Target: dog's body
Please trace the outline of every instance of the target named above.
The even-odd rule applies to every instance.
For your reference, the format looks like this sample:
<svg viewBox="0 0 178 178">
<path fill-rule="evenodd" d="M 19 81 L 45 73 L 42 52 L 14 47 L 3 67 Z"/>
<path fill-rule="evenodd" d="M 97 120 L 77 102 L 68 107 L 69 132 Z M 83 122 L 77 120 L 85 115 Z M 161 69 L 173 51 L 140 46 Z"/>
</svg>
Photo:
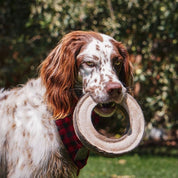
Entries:
<svg viewBox="0 0 178 178">
<path fill-rule="evenodd" d="M 17 88 L 11 91 L 5 91 L 0 93 L 0 117 L 0 137 L 0 177 L 7 177 L 4 175 L 8 175 L 8 177 L 16 178 L 35 177 L 61 177 L 61 175 L 64 177 L 72 177 L 76 168 L 72 163 L 70 159 L 65 152 L 65 149 L 61 141 L 58 133 L 56 127 L 52 114 L 49 110 L 45 101 L 44 102 L 45 87 L 41 83 L 41 79 L 31 80 L 22 88 Z"/>
<path fill-rule="evenodd" d="M 77 167 L 71 159 L 60 138 L 54 119 L 58 119 L 66 117 L 70 113 L 76 102 L 80 97 L 76 90 L 82 90 L 82 94 L 89 92 L 95 101 L 99 103 L 105 103 L 114 102 L 119 103 L 122 99 L 127 88 L 131 77 L 131 71 L 128 59 L 128 55 L 122 44 L 107 36 L 92 32 L 72 32 L 65 36 L 56 48 L 53 50 L 42 64 L 39 78 L 30 80 L 26 85 L 9 91 L 0 90 L 0 177 L 17 178 L 48 177 L 58 177 L 71 178 L 76 176 Z M 98 114 L 108 116 L 112 114 L 111 108 L 108 109 L 101 106 L 95 109 Z M 81 88 L 76 87 L 76 83 L 81 83 Z"/>
</svg>

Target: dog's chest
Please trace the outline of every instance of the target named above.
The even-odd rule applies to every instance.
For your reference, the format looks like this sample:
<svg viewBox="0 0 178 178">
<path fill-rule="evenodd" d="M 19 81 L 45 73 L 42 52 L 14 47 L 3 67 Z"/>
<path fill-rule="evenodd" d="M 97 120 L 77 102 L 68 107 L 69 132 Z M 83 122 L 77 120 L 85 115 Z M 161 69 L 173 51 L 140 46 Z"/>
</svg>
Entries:
<svg viewBox="0 0 178 178">
<path fill-rule="evenodd" d="M 67 155 L 64 147 L 59 136 L 54 120 L 52 120 L 52 115 L 44 101 L 44 89 L 40 84 L 40 80 L 32 80 L 26 85 L 22 88 L 7 92 L 2 93 L 2 99 L 0 105 L 0 123 L 0 136 L 1 134 L 0 143 L 0 170 L 2 170 L 0 177 L 7 176 L 12 178 L 17 177 L 19 178 L 23 177 L 73 177 L 71 176 L 67 176 L 73 174 L 73 170 L 75 170 L 75 166 L 71 162 Z"/>
</svg>

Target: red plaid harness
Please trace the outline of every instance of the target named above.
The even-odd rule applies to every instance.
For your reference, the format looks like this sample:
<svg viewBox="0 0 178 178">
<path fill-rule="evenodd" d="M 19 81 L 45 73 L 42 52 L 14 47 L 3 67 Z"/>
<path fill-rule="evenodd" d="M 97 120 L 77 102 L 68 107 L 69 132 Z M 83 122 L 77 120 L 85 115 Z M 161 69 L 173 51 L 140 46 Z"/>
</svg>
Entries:
<svg viewBox="0 0 178 178">
<path fill-rule="evenodd" d="M 73 161 L 76 165 L 78 169 L 77 175 L 78 174 L 79 174 L 80 169 L 81 169 L 86 165 L 89 155 L 89 150 L 84 147 L 84 146 L 78 138 L 75 133 L 73 125 L 73 121 L 72 114 L 62 119 L 59 119 L 55 121 L 58 129 L 59 133 L 64 145 L 69 153 L 69 154 Z M 98 124 L 98 121 L 99 119 L 95 112 L 94 113 L 93 111 L 92 116 L 94 119 L 94 124 Z"/>
<path fill-rule="evenodd" d="M 84 167 L 86 165 L 89 154 L 89 150 L 86 149 L 80 141 L 76 135 L 74 130 L 73 123 L 72 115 L 68 116 L 63 119 L 60 119 L 56 120 L 56 123 L 59 133 L 64 145 L 69 153 L 73 161 L 76 165 L 78 169 L 78 174 L 80 170 L 80 169 Z M 82 158 L 80 158 L 81 156 L 79 155 L 81 151 L 82 152 L 84 152 L 83 156 L 82 154 Z"/>
</svg>

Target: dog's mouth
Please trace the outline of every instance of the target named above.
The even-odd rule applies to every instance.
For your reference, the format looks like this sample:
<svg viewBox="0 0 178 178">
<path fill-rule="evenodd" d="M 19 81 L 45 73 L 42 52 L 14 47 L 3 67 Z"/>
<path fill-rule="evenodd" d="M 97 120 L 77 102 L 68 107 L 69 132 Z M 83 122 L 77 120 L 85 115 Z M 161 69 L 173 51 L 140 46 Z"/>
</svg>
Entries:
<svg viewBox="0 0 178 178">
<path fill-rule="evenodd" d="M 116 103 L 114 102 L 110 102 L 108 103 L 101 103 L 97 104 L 95 108 L 94 109 L 95 112 L 99 115 L 103 117 L 110 117 L 115 113 L 116 109 Z"/>
<path fill-rule="evenodd" d="M 129 118 L 127 113 L 124 108 L 120 105 L 114 102 L 110 102 L 108 103 L 101 103 L 97 104 L 94 108 L 94 112 L 92 116 L 92 122 L 94 127 L 100 134 L 108 137 L 109 138 L 119 138 L 124 135 L 129 127 Z"/>
</svg>

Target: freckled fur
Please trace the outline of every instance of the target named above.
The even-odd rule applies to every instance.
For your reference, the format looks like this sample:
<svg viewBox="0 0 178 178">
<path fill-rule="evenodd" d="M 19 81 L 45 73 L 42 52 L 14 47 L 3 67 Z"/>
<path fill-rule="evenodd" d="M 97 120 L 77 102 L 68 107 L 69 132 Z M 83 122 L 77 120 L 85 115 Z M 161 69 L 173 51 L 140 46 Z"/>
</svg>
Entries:
<svg viewBox="0 0 178 178">
<path fill-rule="evenodd" d="M 4 98 L 4 96 L 8 96 L 4 102 L 0 102 L 0 160 L 0 169 L 5 171 L 9 178 L 19 177 L 17 178 L 34 177 L 39 177 L 37 176 L 45 177 L 52 172 L 56 173 L 59 177 L 61 176 L 68 177 L 76 169 L 74 165 L 71 166 L 71 160 L 68 158 L 64 158 L 63 152 L 61 151 L 65 149 L 61 141 L 59 136 L 54 122 L 52 119 L 52 112 L 49 111 L 48 107 L 45 102 L 44 97 L 45 87 L 41 83 L 41 78 L 29 81 L 24 87 L 9 91 L 0 92 L 0 98 Z M 51 159 L 55 159 L 60 165 L 57 170 L 56 166 L 51 163 Z M 67 173 L 63 176 L 63 167 L 65 167 Z M 60 153 L 60 158 L 55 158 L 55 154 Z M 0 171 L 0 177 L 6 174 L 4 172 Z M 66 162 L 62 163 L 62 159 L 66 159 Z M 51 170 L 47 170 L 49 165 Z M 9 112 L 3 112 L 7 110 Z"/>
<path fill-rule="evenodd" d="M 126 91 L 126 87 L 129 85 L 128 81 L 124 81 L 126 80 L 130 80 L 129 78 L 125 78 L 121 81 L 119 76 L 113 70 L 112 59 L 115 57 L 121 58 L 122 56 L 123 63 L 129 62 L 128 61 L 128 55 L 125 49 L 121 43 L 116 42 L 115 40 L 108 36 L 103 34 L 101 34 L 101 35 L 103 39 L 102 41 L 96 40 L 98 39 L 93 39 L 82 52 L 79 56 L 81 55 L 84 56 L 91 56 L 91 58 L 95 61 L 96 65 L 96 67 L 92 69 L 85 67 L 87 68 L 81 68 L 80 70 L 80 74 L 81 74 L 84 81 L 89 81 L 87 82 L 83 82 L 84 86 L 84 88 L 83 92 L 85 93 L 92 90 L 91 94 L 94 99 L 98 102 L 108 102 L 110 99 L 105 88 L 106 88 L 106 85 L 110 82 L 115 82 L 121 84 L 122 88 L 122 93 L 120 97 L 116 98 L 115 102 L 119 102 L 123 96 Z M 128 76 L 131 76 L 131 71 L 128 71 Z M 124 51 L 123 52 L 121 55 L 120 51 Z M 126 66 L 129 64 L 123 64 Z M 123 50 L 119 48 L 124 48 Z"/>
</svg>

